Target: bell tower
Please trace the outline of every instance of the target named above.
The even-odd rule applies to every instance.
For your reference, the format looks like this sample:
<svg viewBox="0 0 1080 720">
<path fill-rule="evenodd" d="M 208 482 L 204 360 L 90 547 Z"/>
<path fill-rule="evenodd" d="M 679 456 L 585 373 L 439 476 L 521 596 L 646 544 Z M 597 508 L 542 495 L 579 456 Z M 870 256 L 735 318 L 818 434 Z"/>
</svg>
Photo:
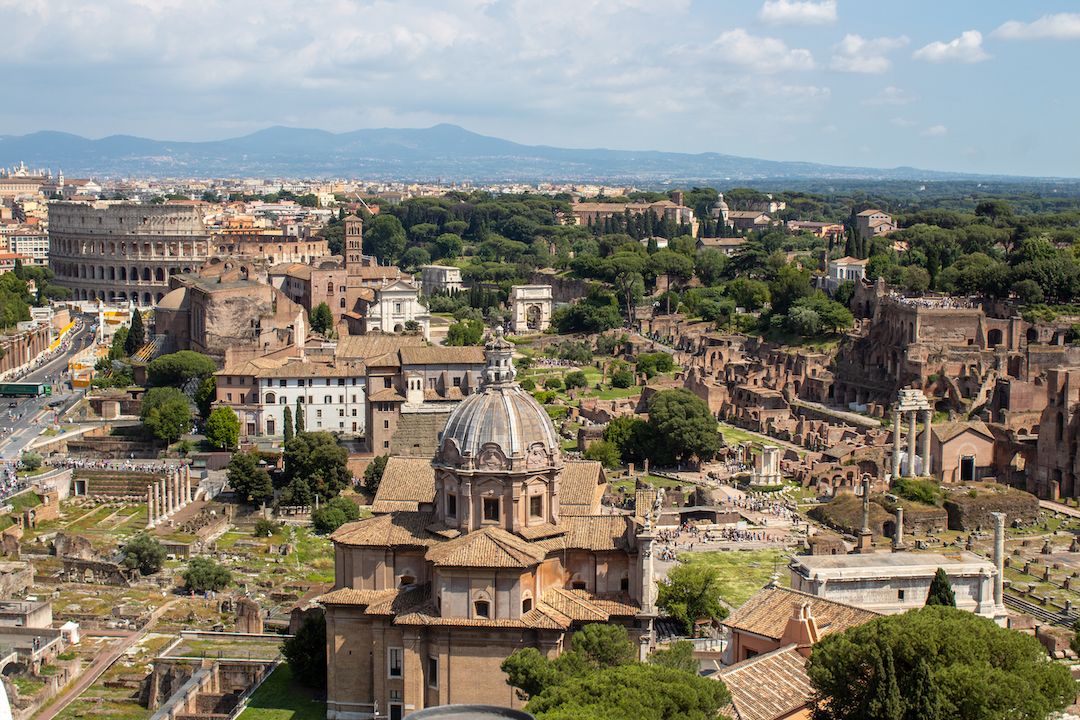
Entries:
<svg viewBox="0 0 1080 720">
<path fill-rule="evenodd" d="M 351 213 L 344 220 L 345 233 L 344 242 L 345 265 L 348 275 L 360 275 L 359 269 L 364 265 L 362 242 L 363 228 L 363 219 Z"/>
</svg>

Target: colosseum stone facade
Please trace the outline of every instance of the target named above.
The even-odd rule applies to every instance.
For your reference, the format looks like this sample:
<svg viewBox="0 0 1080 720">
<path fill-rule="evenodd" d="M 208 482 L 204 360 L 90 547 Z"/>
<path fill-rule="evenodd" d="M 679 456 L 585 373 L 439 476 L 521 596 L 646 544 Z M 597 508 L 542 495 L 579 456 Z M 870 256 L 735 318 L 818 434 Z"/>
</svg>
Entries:
<svg viewBox="0 0 1080 720">
<path fill-rule="evenodd" d="M 195 272 L 211 255 L 211 242 L 199 208 L 189 205 L 142 205 L 100 202 L 95 203 L 53 202 L 49 207 L 50 264 L 58 284 L 70 288 L 75 300 L 134 301 L 139 307 L 150 308 L 169 291 L 169 275 Z"/>
</svg>

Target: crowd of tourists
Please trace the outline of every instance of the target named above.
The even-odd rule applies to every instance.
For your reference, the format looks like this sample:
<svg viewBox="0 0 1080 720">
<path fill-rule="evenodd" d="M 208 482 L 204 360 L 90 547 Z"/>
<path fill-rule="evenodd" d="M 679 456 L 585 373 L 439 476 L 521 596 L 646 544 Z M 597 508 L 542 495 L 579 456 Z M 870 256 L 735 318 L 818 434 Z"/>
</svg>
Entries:
<svg viewBox="0 0 1080 720">
<path fill-rule="evenodd" d="M 107 470 L 126 472 L 135 472 L 169 474 L 177 468 L 176 464 L 145 462 L 137 462 L 133 460 L 116 460 L 90 459 L 67 457 L 53 457 L 45 459 L 45 463 L 55 468 L 74 469 Z"/>
</svg>

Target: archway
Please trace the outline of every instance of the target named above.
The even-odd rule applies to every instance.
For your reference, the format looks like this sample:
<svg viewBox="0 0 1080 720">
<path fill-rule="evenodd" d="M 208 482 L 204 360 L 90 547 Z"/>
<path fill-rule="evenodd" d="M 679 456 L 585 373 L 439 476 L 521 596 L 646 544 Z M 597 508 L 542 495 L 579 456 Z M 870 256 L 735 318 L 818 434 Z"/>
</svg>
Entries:
<svg viewBox="0 0 1080 720">
<path fill-rule="evenodd" d="M 537 331 L 540 329 L 541 317 L 541 308 L 537 305 L 529 305 L 526 309 L 526 325 L 529 330 Z"/>
<path fill-rule="evenodd" d="M 995 328 L 988 331 L 987 336 L 987 346 L 993 348 L 1000 346 L 1003 341 L 1003 333 L 1001 329 Z"/>
</svg>

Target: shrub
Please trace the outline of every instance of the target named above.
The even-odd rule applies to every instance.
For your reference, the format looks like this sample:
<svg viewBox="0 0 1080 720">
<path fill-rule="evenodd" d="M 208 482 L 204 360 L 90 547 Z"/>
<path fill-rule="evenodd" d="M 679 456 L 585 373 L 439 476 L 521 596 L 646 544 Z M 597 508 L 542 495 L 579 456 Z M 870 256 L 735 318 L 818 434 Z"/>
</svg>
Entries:
<svg viewBox="0 0 1080 720">
<path fill-rule="evenodd" d="M 623 389 L 631 387 L 634 383 L 634 373 L 627 369 L 621 369 L 612 374 L 611 379 L 611 384 L 613 387 Z"/>
<path fill-rule="evenodd" d="M 527 392 L 532 392 L 536 389 L 536 384 L 534 380 L 530 378 L 526 378 L 520 382 L 520 386 Z"/>
<path fill-rule="evenodd" d="M 190 560 L 188 567 L 182 575 L 187 589 L 196 592 L 219 591 L 225 588 L 232 580 L 229 570 L 210 559 L 202 557 L 196 557 Z"/>
<path fill-rule="evenodd" d="M 31 471 L 38 470 L 42 465 L 43 461 L 43 457 L 38 453 L 30 451 L 25 451 L 20 457 L 20 461 L 24 469 Z"/>
<path fill-rule="evenodd" d="M 277 529 L 280 526 L 267 518 L 259 518 L 256 522 L 253 535 L 256 537 L 271 537 Z"/>
<path fill-rule="evenodd" d="M 140 533 L 122 547 L 123 564 L 130 569 L 136 569 L 143 575 L 148 575 L 158 572 L 161 568 L 166 556 L 166 552 L 162 544 L 155 538 L 145 533 Z"/>
<path fill-rule="evenodd" d="M 588 383 L 587 377 L 583 371 L 578 370 L 567 373 L 564 379 L 566 389 L 569 390 L 576 388 L 583 388 L 587 387 Z"/>
<path fill-rule="evenodd" d="M 909 501 L 938 506 L 942 505 L 945 496 L 943 491 L 935 481 L 926 479 L 914 478 L 900 478 L 893 483 L 892 490 L 894 494 Z"/>
<path fill-rule="evenodd" d="M 321 534 L 328 534 L 333 532 L 343 524 L 357 520 L 360 516 L 359 509 L 355 503 L 344 497 L 336 497 L 312 513 L 312 523 L 315 530 Z"/>
<path fill-rule="evenodd" d="M 544 387 L 549 390 L 559 390 L 563 389 L 564 385 L 562 378 L 555 376 L 550 376 L 544 379 Z"/>
</svg>

